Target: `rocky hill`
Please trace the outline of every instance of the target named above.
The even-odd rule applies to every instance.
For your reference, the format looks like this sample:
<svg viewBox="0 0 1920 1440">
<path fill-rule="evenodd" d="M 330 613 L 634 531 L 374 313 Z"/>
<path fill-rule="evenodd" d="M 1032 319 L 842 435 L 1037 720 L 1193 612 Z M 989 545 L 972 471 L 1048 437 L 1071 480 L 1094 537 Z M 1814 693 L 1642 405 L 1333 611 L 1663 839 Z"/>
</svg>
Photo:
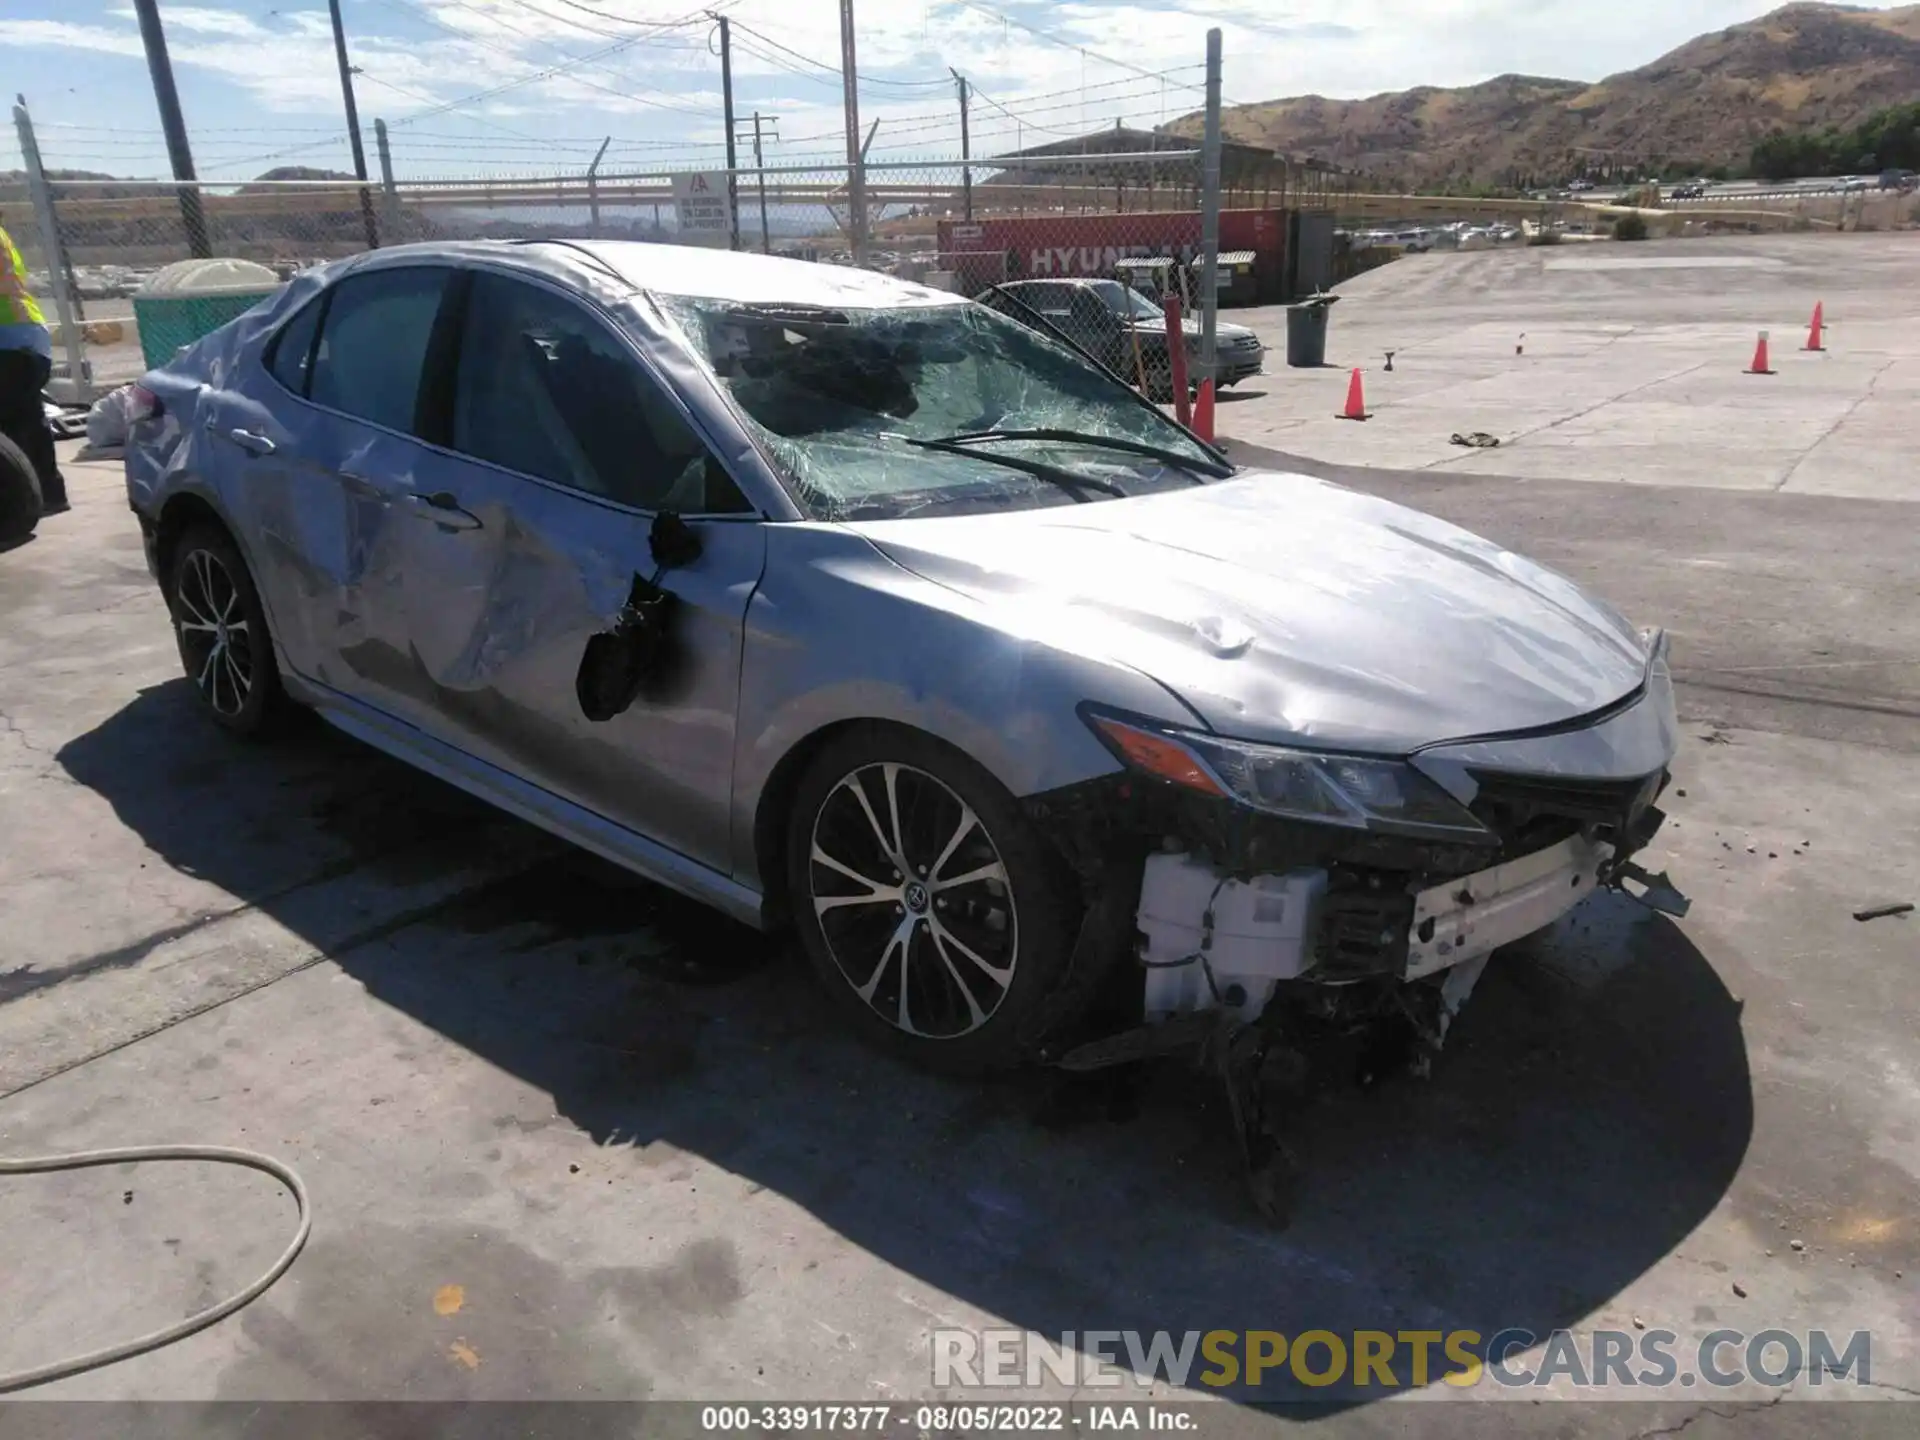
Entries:
<svg viewBox="0 0 1920 1440">
<path fill-rule="evenodd" d="M 1743 167 L 1756 143 L 1773 131 L 1853 125 L 1875 110 L 1920 96 L 1920 4 L 1890 11 L 1796 2 L 1751 22 L 1702 35 L 1647 65 L 1596 82 L 1507 75 L 1456 90 L 1425 87 L 1349 101 L 1306 96 L 1228 108 L 1222 116 L 1226 137 L 1420 186 L 1511 183 L 1529 177 L 1541 183 L 1604 166 Z M 1193 114 L 1170 128 L 1197 137 L 1202 120 Z"/>
</svg>

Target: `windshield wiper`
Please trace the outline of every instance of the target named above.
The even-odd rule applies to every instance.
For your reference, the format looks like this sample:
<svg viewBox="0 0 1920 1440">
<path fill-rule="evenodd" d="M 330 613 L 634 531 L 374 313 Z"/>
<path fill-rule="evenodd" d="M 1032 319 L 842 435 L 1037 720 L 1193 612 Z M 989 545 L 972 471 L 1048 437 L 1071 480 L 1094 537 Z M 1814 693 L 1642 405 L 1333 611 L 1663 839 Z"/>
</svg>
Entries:
<svg viewBox="0 0 1920 1440">
<path fill-rule="evenodd" d="M 1003 454 L 982 453 L 959 441 L 968 437 L 952 439 L 928 439 L 899 436 L 906 444 L 919 448 L 960 455 L 1017 470 L 1069 490 L 1077 501 L 1085 502 L 1087 498 L 1081 491 L 1094 490 L 1119 498 L 1126 498 L 1128 493 L 1119 486 L 1108 481 L 1081 475 L 1065 468 Z"/>
<path fill-rule="evenodd" d="M 1098 448 L 1106 448 L 1157 459 L 1179 467 L 1203 469 L 1219 478 L 1227 478 L 1233 472 L 1220 461 L 1202 461 L 1162 447 L 1098 433 L 1059 428 L 1028 428 L 964 432 L 940 438 L 943 444 L 965 446 L 983 442 L 1006 440 L 1035 440 L 1078 443 Z"/>
</svg>

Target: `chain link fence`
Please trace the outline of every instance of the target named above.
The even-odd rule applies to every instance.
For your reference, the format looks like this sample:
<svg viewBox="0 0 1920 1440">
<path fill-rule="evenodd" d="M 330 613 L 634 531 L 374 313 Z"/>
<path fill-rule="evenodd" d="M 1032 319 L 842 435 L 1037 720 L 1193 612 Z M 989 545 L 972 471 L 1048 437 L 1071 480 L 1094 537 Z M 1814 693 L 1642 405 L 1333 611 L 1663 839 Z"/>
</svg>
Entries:
<svg viewBox="0 0 1920 1440">
<path fill-rule="evenodd" d="M 45 178 L 0 194 L 0 220 L 22 245 L 36 294 L 56 297 L 60 310 L 56 373 L 57 398 L 82 402 L 140 375 L 298 271 L 377 246 L 470 239 L 593 239 L 708 245 L 870 268 L 972 296 L 1063 335 L 1157 400 L 1171 398 L 1177 353 L 1185 352 L 1190 387 L 1202 379 L 1199 336 L 1205 307 L 1283 301 L 1328 284 L 1333 224 L 1327 172 L 1235 145 L 1222 155 L 1216 292 L 1203 295 L 1205 171 L 1199 146 L 1156 131 L 1114 131 L 991 157 L 755 168 L 397 179 L 381 127 L 382 178 L 211 182 Z M 173 262 L 210 256 L 263 268 L 225 272 L 226 290 L 196 295 L 154 295 L 155 277 Z M 1260 369 L 1262 347 L 1230 337 L 1216 357 L 1214 374 L 1226 385 Z M 59 175 L 59 157 L 32 151 L 31 123 L 16 109 L 33 173 Z"/>
</svg>

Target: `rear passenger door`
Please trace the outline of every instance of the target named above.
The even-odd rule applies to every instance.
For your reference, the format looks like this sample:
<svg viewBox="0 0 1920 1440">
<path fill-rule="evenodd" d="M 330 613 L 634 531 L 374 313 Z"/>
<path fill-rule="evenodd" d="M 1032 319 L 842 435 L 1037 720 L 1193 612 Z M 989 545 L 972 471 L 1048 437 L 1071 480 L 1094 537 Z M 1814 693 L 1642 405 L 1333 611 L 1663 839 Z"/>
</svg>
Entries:
<svg viewBox="0 0 1920 1440">
<path fill-rule="evenodd" d="M 763 528 L 679 401 L 646 367 L 611 320 L 567 289 L 530 277 L 476 270 L 466 296 L 449 406 L 446 445 L 416 475 L 416 488 L 435 502 L 416 508 L 401 551 L 407 578 L 407 643 L 434 698 L 436 728 L 451 742 L 584 807 L 722 871 L 731 869 L 730 814 L 733 745 L 744 612 L 764 566 Z M 676 598 L 673 673 L 613 719 L 594 723 L 583 714 L 575 683 L 588 640 L 613 624 L 638 575 L 653 574 L 649 529 L 662 509 L 681 515 L 701 540 L 700 557 L 660 579 Z"/>
<path fill-rule="evenodd" d="M 414 505 L 415 479 L 430 450 L 420 437 L 422 417 L 432 409 L 429 359 L 454 271 L 445 266 L 386 266 L 349 274 L 293 316 L 268 345 L 263 385 L 277 391 L 265 423 L 220 431 L 246 454 L 245 483 L 235 487 L 244 527 L 266 551 L 256 569 L 290 663 L 303 676 L 387 709 L 403 709 L 407 690 L 402 526 Z"/>
</svg>

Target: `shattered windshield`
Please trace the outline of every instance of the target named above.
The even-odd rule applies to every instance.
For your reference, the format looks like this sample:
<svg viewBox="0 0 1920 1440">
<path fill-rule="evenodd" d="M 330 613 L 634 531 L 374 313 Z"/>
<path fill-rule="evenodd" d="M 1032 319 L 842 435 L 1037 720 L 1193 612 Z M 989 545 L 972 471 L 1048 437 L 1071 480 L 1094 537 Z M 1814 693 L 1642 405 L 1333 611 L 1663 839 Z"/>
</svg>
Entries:
<svg viewBox="0 0 1920 1440">
<path fill-rule="evenodd" d="M 658 296 L 739 408 L 810 514 L 823 519 L 875 518 L 1073 503 L 1198 484 L 1224 473 L 1221 461 L 1180 428 L 1068 348 L 982 306 L 961 303 L 876 309 L 767 304 Z M 1007 431 L 1043 432 L 976 445 Z"/>
</svg>

